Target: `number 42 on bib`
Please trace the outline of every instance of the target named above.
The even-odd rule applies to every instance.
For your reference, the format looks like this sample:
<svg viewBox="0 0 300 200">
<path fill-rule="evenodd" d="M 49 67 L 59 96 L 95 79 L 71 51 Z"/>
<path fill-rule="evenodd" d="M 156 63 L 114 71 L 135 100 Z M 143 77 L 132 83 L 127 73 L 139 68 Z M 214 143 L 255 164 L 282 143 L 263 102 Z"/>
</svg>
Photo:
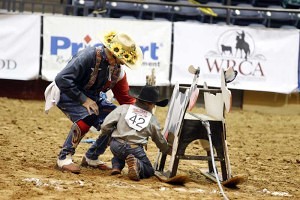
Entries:
<svg viewBox="0 0 300 200">
<path fill-rule="evenodd" d="M 125 121 L 127 122 L 128 126 L 138 131 L 142 130 L 143 128 L 147 127 L 151 119 L 152 115 L 152 113 L 140 108 L 133 105 L 130 105 L 125 117 Z"/>
</svg>

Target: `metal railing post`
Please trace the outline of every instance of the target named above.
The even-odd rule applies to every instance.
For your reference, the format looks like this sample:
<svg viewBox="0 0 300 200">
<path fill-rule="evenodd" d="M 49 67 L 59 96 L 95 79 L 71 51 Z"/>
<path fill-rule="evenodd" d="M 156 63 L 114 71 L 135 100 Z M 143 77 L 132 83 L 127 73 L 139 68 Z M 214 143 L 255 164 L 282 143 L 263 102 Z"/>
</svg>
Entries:
<svg viewBox="0 0 300 200">
<path fill-rule="evenodd" d="M 230 21 L 231 9 L 229 8 L 226 9 L 227 13 L 226 20 L 226 24 L 229 25 L 230 23 Z M 231 6 L 231 0 L 227 0 L 227 6 Z"/>
</svg>

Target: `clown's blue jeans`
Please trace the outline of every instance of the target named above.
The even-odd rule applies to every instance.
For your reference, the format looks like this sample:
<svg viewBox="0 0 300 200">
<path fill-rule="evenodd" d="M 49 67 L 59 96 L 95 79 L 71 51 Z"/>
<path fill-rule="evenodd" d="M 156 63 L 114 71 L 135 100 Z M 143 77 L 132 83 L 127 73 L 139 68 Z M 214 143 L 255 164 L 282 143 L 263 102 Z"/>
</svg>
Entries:
<svg viewBox="0 0 300 200">
<path fill-rule="evenodd" d="M 69 133 L 63 145 L 62 149 L 59 154 L 59 159 L 64 160 L 68 154 L 73 155 L 77 146 L 82 138 L 84 137 L 85 133 L 81 133 L 80 130 L 76 124 L 79 120 L 83 120 L 90 116 L 86 108 L 79 103 L 73 100 L 66 95 L 61 93 L 59 104 L 58 102 L 57 107 L 75 124 L 73 124 Z M 94 115 L 96 116 L 91 124 L 100 131 L 100 127 L 103 122 L 105 118 L 110 112 L 116 108 L 116 106 L 110 102 L 109 102 L 104 99 L 99 99 L 97 102 L 99 109 L 99 115 Z M 109 136 L 103 136 L 97 138 L 96 142 L 90 147 L 86 153 L 86 157 L 90 159 L 95 160 L 99 157 L 99 155 L 104 153 L 107 147 L 109 139 Z"/>
</svg>

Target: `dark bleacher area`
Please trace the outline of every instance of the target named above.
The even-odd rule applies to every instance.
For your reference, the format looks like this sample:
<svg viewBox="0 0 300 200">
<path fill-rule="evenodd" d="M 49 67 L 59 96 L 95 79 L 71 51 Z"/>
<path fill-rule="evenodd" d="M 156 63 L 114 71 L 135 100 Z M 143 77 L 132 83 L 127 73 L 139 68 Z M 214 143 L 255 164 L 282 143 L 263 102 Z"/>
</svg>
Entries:
<svg viewBox="0 0 300 200">
<path fill-rule="evenodd" d="M 0 13 L 11 12 L 24 12 L 59 13 L 69 15 L 93 17 L 116 18 L 124 18 L 138 20 L 150 20 L 179 21 L 190 21 L 198 23 L 225 24 L 230 24 L 242 26 L 255 26 L 275 28 L 300 28 L 300 0 L 146 0 L 130 0 L 124 1 L 120 0 L 112 1 L 99 0 L 95 6 L 93 0 L 14 0 L 0 0 Z M 213 10 L 213 14 L 208 13 Z"/>
</svg>

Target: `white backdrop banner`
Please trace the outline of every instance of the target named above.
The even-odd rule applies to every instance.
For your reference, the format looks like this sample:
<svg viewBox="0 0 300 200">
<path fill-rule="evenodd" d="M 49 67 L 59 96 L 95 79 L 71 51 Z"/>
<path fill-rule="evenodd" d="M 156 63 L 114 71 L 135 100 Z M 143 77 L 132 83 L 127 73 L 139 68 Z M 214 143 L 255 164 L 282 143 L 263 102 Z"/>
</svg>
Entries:
<svg viewBox="0 0 300 200">
<path fill-rule="evenodd" d="M 220 87 L 220 76 L 221 68 L 225 69 L 231 66 L 238 71 L 238 75 L 234 82 L 228 84 L 228 88 L 237 89 L 263 91 L 282 93 L 289 93 L 297 88 L 298 77 L 299 30 L 261 29 L 257 29 L 248 27 L 208 25 L 190 23 L 174 22 L 174 36 L 173 63 L 171 83 L 191 84 L 192 81 L 188 73 L 187 69 L 190 64 L 200 68 L 200 79 L 199 84 L 203 85 L 204 80 L 209 86 L 216 87 Z"/>
<path fill-rule="evenodd" d="M 41 17 L 37 15 L 0 15 L 0 79 L 25 80 L 30 80 L 37 79 L 39 75 L 40 65 L 40 47 Z"/>
<path fill-rule="evenodd" d="M 118 19 L 96 18 L 89 18 L 65 16 L 44 16 L 44 42 L 42 72 L 43 79 L 50 81 L 54 80 L 57 73 L 66 66 L 67 62 L 71 59 L 72 55 L 76 54 L 78 51 L 88 46 L 101 46 L 99 38 L 101 33 L 113 30 L 126 33 L 130 35 L 142 49 L 144 56 L 144 61 L 141 67 L 137 70 L 133 70 L 126 68 L 127 76 L 129 84 L 135 86 L 141 86 L 146 84 L 146 75 L 150 75 L 153 68 L 155 68 L 157 85 L 169 85 L 170 83 L 169 78 L 171 47 L 172 24 L 169 22 L 143 21 Z"/>
</svg>

